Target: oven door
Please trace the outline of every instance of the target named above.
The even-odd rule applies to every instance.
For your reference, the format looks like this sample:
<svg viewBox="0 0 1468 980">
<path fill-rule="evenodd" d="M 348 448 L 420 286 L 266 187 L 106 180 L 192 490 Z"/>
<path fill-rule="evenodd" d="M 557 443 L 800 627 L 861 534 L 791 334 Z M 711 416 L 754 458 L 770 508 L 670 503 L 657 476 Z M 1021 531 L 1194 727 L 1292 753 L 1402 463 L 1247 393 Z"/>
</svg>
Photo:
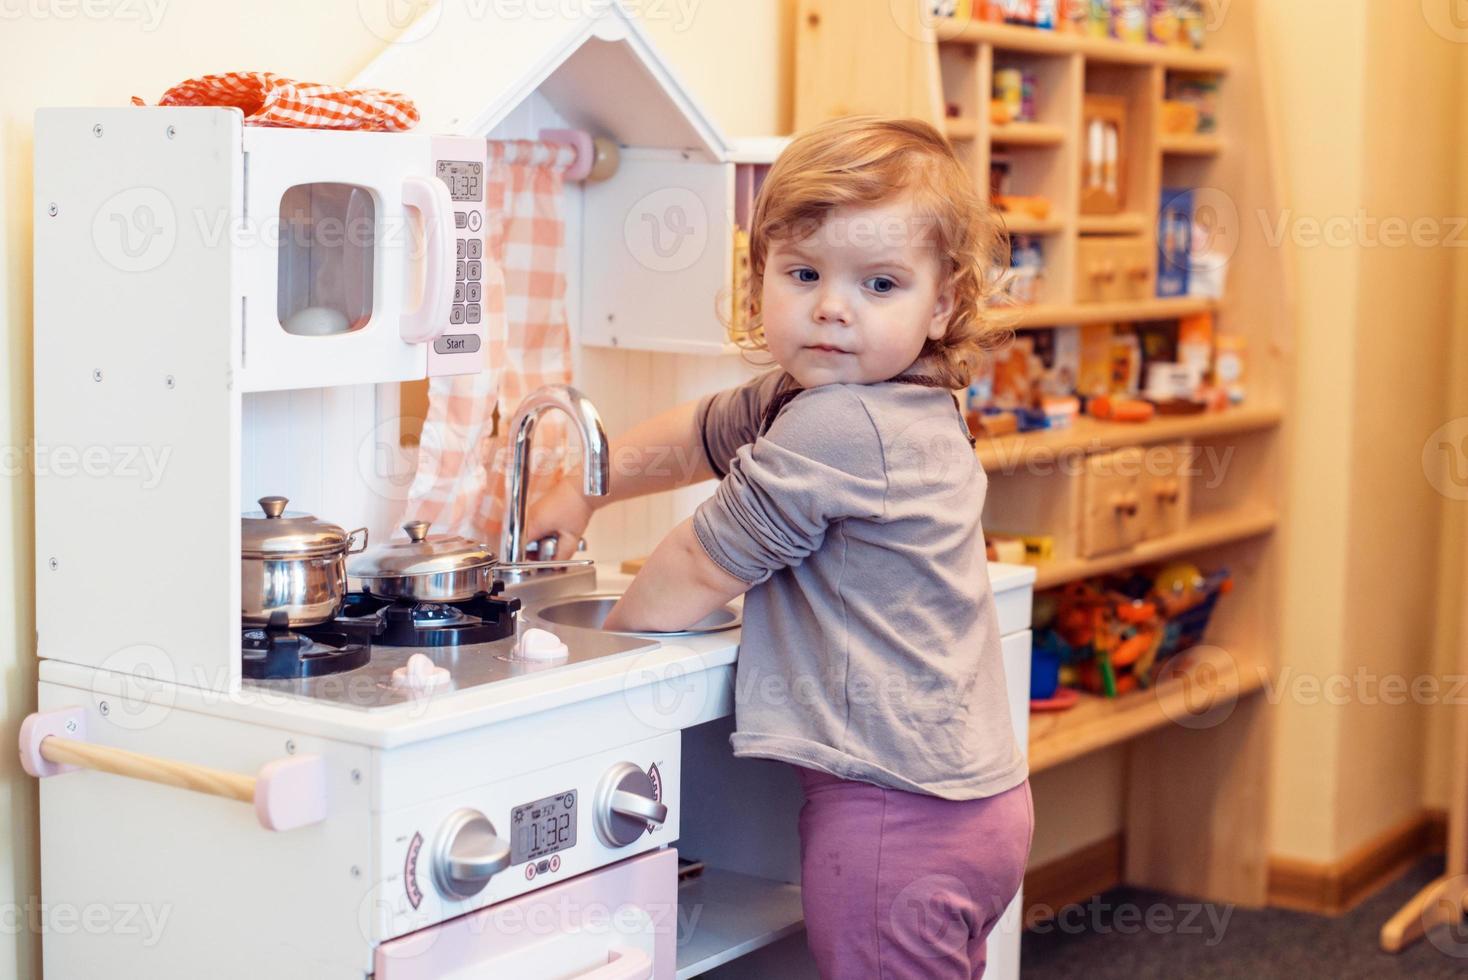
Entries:
<svg viewBox="0 0 1468 980">
<path fill-rule="evenodd" d="M 448 328 L 453 300 L 456 236 L 452 185 L 434 171 L 434 139 L 427 134 L 334 132 L 247 127 L 243 139 L 246 154 L 243 220 L 222 231 L 231 236 L 242 295 L 241 388 L 250 391 L 402 381 L 426 377 L 432 344 Z"/>
<path fill-rule="evenodd" d="M 636 857 L 459 917 L 380 945 L 375 954 L 374 980 L 474 980 L 486 977 L 512 977 L 524 980 L 672 980 L 676 976 L 677 853 L 667 848 Z"/>
</svg>

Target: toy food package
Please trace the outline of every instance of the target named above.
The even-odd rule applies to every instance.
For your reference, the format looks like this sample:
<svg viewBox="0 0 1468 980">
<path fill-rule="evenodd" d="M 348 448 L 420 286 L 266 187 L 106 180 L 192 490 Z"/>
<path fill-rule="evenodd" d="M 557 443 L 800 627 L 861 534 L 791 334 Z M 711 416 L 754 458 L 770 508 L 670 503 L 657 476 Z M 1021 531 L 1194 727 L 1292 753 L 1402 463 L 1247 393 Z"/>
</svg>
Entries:
<svg viewBox="0 0 1468 980">
<path fill-rule="evenodd" d="M 1218 79 L 1212 77 L 1168 75 L 1166 96 L 1168 100 L 1193 106 L 1198 112 L 1196 131 L 1202 135 L 1217 132 L 1217 106 L 1219 87 Z"/>
<path fill-rule="evenodd" d="M 1163 188 L 1159 213 L 1158 260 L 1156 286 L 1156 294 L 1160 297 L 1179 297 L 1188 295 L 1194 201 L 1192 189 Z"/>
<path fill-rule="evenodd" d="M 1034 341 L 1034 352 L 1042 366 L 1037 385 L 1041 396 L 1048 398 L 1063 398 L 1076 392 L 1080 372 L 1081 354 L 1080 328 L 1073 325 L 1031 331 Z"/>
<path fill-rule="evenodd" d="M 1057 8 L 1058 0 L 1035 0 L 1033 14 L 1033 26 L 1039 29 L 1052 30 L 1056 29 L 1058 12 Z"/>
<path fill-rule="evenodd" d="M 1088 0 L 1086 32 L 1089 36 L 1105 38 L 1111 36 L 1112 8 L 1112 0 Z"/>
<path fill-rule="evenodd" d="M 1080 364 L 1076 388 L 1077 394 L 1089 397 L 1101 396 L 1110 393 L 1111 342 L 1116 329 L 1113 324 L 1084 324 L 1079 327 Z"/>
<path fill-rule="evenodd" d="M 987 355 L 981 358 L 966 393 L 966 409 L 971 412 L 979 412 L 992 406 L 994 401 L 994 393 L 995 355 Z"/>
<path fill-rule="evenodd" d="M 1213 346 L 1214 318 L 1212 313 L 1206 312 L 1183 318 L 1179 321 L 1177 355 L 1178 362 L 1194 370 L 1201 376 L 1208 372 L 1213 360 Z"/>
<path fill-rule="evenodd" d="M 1011 267 L 1007 274 L 1005 284 L 1007 293 L 1014 302 L 1020 304 L 1031 304 L 1037 301 L 1043 284 L 1045 264 L 1041 242 L 1035 236 L 1015 235 L 1011 250 Z"/>
<path fill-rule="evenodd" d="M 1179 43 L 1201 50 L 1205 43 L 1206 25 L 1204 15 L 1203 0 L 1177 0 L 1179 23 Z"/>
<path fill-rule="evenodd" d="M 1087 32 L 1089 15 L 1089 0 L 1059 0 L 1056 29 L 1060 31 L 1083 34 Z"/>
<path fill-rule="evenodd" d="M 1140 389 L 1142 361 L 1140 341 L 1135 333 L 1116 333 L 1112 338 L 1109 359 L 1109 394 L 1131 398 L 1135 398 Z"/>
<path fill-rule="evenodd" d="M 974 0 L 932 0 L 929 4 L 929 11 L 935 17 L 952 18 L 964 22 L 968 21 L 972 16 Z M 978 0 L 980 4 L 985 0 Z"/>
<path fill-rule="evenodd" d="M 1178 45 L 1181 34 L 1181 24 L 1176 0 L 1149 0 L 1148 24 L 1149 30 L 1149 39 L 1154 43 L 1168 45 Z"/>
<path fill-rule="evenodd" d="M 1226 393 L 1230 404 L 1237 405 L 1245 401 L 1246 389 L 1245 385 L 1246 349 L 1246 342 L 1244 337 L 1236 335 L 1219 335 L 1216 339 L 1214 374 L 1216 382 Z"/>
<path fill-rule="evenodd" d="M 1026 335 L 1016 337 L 1006 350 L 994 359 L 993 404 L 1003 409 L 1019 409 L 1031 407 L 1037 400 L 1036 386 L 1043 369 L 1034 352 L 1034 337 Z"/>
<path fill-rule="evenodd" d="M 1148 23 L 1147 0 L 1112 0 L 1112 33 L 1115 38 L 1132 43 L 1145 43 L 1148 39 Z"/>
</svg>

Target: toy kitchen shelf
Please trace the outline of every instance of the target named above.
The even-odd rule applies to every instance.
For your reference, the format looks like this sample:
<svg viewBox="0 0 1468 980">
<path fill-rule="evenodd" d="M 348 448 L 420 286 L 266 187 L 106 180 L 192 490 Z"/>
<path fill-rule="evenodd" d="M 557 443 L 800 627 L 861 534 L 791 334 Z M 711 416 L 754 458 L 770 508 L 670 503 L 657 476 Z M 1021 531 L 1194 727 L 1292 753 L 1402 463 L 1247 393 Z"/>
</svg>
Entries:
<svg viewBox="0 0 1468 980">
<path fill-rule="evenodd" d="M 798 0 L 795 129 L 854 112 L 916 116 L 943 130 L 983 194 L 990 195 L 992 159 L 1003 156 L 1011 195 L 1048 199 L 1048 213 L 1023 201 L 1001 217 L 1011 235 L 1036 235 L 1044 255 L 1044 283 L 1033 304 L 1003 309 L 1002 322 L 1018 331 L 1071 324 L 1152 323 L 1211 313 L 1218 333 L 1242 338 L 1247 348 L 1247 393 L 1243 403 L 1224 411 L 1126 424 L 1078 418 L 1071 427 L 980 440 L 976 452 L 990 479 L 984 517 L 986 530 L 1051 537 L 1051 556 L 1035 563 L 1037 590 L 1172 559 L 1230 571 L 1234 591 L 1217 607 L 1203 646 L 1192 651 L 1186 676 L 1110 700 L 1086 695 L 1069 712 L 1032 713 L 1028 752 L 1038 801 L 1080 791 L 1074 764 L 1110 749 L 1125 753 L 1095 809 L 1119 814 L 1125 859 L 1117 882 L 1256 907 L 1266 901 L 1272 716 L 1260 692 L 1278 667 L 1284 537 L 1273 532 L 1285 524 L 1295 350 L 1292 271 L 1254 215 L 1279 214 L 1281 178 L 1268 59 L 1261 57 L 1256 25 L 1260 0 L 1239 0 L 1208 35 L 1204 51 L 1126 42 L 1001 24 L 928 18 L 925 4 L 866 0 Z M 1223 296 L 1156 297 L 1158 223 L 1163 187 L 1207 192 L 1230 234 Z M 1124 109 L 1120 206 L 1105 214 L 1083 214 L 1082 185 L 1088 95 L 1108 96 Z M 1198 79 L 1217 83 L 1215 133 L 1165 135 L 1161 121 L 1169 81 Z M 1097 290 L 1088 255 L 1120 241 L 1135 247 L 1135 264 L 1151 264 L 1125 296 Z M 990 115 L 996 68 L 1019 68 L 1032 78 L 1030 119 L 996 125 Z M 1095 464 L 1139 455 L 1204 463 L 1198 476 L 1147 475 L 1120 491 Z M 1145 519 L 1119 538 L 1095 518 L 1115 496 L 1140 502 Z M 1197 717 L 1193 698 L 1202 692 L 1213 707 Z M 897 30 L 870 31 L 877 17 L 896 21 Z M 1049 903 L 1085 899 L 1085 895 L 1045 895 Z M 1073 822 L 1056 815 L 1069 840 Z"/>
</svg>

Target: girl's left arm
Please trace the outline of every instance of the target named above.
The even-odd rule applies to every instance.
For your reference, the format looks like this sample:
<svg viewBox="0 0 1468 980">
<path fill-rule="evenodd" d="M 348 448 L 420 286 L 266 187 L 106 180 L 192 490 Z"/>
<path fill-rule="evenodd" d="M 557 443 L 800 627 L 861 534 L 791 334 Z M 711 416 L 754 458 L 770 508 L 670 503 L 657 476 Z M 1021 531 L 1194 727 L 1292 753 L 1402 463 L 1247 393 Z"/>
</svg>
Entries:
<svg viewBox="0 0 1468 980">
<path fill-rule="evenodd" d="M 690 518 L 682 522 L 661 541 L 603 624 L 603 629 L 623 631 L 675 631 L 687 628 L 750 588 L 751 584 L 731 575 L 711 559 L 697 539 Z"/>
</svg>

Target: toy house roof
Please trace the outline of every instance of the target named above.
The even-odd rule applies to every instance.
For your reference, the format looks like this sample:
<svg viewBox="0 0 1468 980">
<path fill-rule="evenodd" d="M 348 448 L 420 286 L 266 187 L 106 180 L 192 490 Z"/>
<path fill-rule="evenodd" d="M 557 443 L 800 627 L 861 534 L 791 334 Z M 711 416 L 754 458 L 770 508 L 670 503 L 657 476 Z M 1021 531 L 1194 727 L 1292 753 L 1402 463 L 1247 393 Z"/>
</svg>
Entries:
<svg viewBox="0 0 1468 980">
<path fill-rule="evenodd" d="M 419 128 L 432 133 L 487 136 L 537 89 L 568 124 L 626 146 L 688 150 L 706 160 L 725 160 L 729 145 L 669 69 L 640 26 L 618 0 L 584 0 L 548 3 L 531 0 L 444 0 L 428 8 L 351 82 L 356 86 L 386 88 L 404 93 L 416 102 L 423 117 Z"/>
</svg>

